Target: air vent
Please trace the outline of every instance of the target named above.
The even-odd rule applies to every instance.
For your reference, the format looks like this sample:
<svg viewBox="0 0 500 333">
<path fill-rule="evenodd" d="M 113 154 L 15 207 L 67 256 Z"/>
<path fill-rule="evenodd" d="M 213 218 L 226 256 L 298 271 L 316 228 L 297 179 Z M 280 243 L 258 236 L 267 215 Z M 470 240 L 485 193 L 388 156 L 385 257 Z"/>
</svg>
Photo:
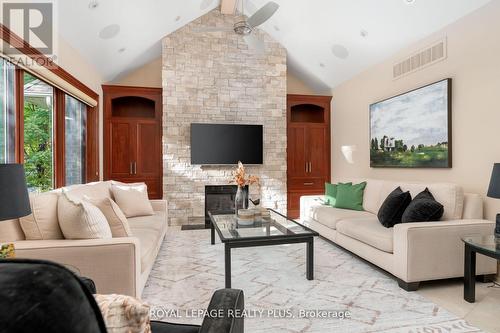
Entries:
<svg viewBox="0 0 500 333">
<path fill-rule="evenodd" d="M 419 51 L 407 58 L 399 62 L 393 66 L 393 78 L 397 79 L 409 74 L 446 59 L 447 55 L 447 47 L 446 40 L 445 38 L 424 49 Z"/>
</svg>

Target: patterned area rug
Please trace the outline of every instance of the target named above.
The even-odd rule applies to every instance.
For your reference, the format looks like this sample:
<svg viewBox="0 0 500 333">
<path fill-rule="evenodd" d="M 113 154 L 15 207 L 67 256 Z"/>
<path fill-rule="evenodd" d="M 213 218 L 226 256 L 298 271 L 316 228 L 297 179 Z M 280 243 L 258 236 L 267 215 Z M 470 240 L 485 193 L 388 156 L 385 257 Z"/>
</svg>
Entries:
<svg viewBox="0 0 500 333">
<path fill-rule="evenodd" d="M 232 287 L 244 290 L 246 314 L 245 331 L 250 333 L 309 332 L 319 333 L 336 332 L 407 332 L 422 333 L 443 332 L 450 333 L 477 332 L 481 331 L 415 293 L 409 293 L 399 288 L 394 279 L 350 254 L 317 237 L 315 243 L 315 280 L 309 282 L 305 277 L 305 244 L 286 245 L 236 249 L 232 249 Z M 222 244 L 210 245 L 209 230 L 182 231 L 170 228 L 142 296 L 152 305 L 153 313 L 160 320 L 183 323 L 201 324 L 202 319 L 201 312 L 208 304 L 213 291 L 224 287 L 224 253 Z M 316 318 L 321 315 L 327 318 Z"/>
</svg>

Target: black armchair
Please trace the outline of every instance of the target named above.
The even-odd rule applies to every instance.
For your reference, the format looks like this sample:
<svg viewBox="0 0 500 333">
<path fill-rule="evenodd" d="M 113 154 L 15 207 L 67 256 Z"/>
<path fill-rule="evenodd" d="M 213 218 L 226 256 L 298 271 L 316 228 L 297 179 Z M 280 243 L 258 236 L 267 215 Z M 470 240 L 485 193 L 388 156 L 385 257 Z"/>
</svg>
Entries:
<svg viewBox="0 0 500 333">
<path fill-rule="evenodd" d="M 78 333 L 106 333 L 106 328 L 99 308 L 92 295 L 95 289 L 92 281 L 78 278 L 75 274 L 62 266 L 51 262 L 36 260 L 13 259 L 0 261 L 0 333 L 8 332 L 23 333 L 65 332 Z M 201 326 L 174 324 L 155 321 L 151 323 L 152 333 L 244 333 L 244 325 L 243 318 L 226 316 L 214 318 L 205 317 Z M 208 309 L 243 310 L 244 306 L 244 298 L 242 290 L 228 289 L 215 291 L 210 302 Z"/>
</svg>

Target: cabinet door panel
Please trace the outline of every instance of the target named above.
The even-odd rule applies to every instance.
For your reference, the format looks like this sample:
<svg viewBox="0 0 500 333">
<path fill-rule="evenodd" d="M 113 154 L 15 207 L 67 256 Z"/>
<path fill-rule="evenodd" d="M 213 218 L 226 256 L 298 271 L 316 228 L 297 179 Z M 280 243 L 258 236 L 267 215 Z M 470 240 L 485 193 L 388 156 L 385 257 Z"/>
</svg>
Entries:
<svg viewBox="0 0 500 333">
<path fill-rule="evenodd" d="M 131 174 L 131 163 L 133 160 L 133 156 L 132 133 L 133 129 L 131 124 L 127 122 L 111 122 L 109 125 L 110 147 L 109 152 L 109 156 L 111 179 L 117 179 L 120 177 L 129 177 Z"/>
<path fill-rule="evenodd" d="M 288 168 L 288 177 L 303 177 L 307 175 L 306 172 L 306 129 L 303 127 L 291 127 L 288 131 L 288 146 L 287 150 Z"/>
<path fill-rule="evenodd" d="M 327 129 L 324 127 L 310 127 L 307 131 L 307 143 L 309 170 L 308 176 L 313 177 L 327 177 L 328 172 L 327 167 L 328 167 L 328 163 L 327 159 L 330 155 L 326 152 L 328 145 Z"/>
<path fill-rule="evenodd" d="M 136 158 L 135 160 L 136 164 L 135 177 L 144 177 L 157 176 L 161 173 L 160 169 L 161 165 L 161 151 L 159 148 L 159 129 L 157 123 L 153 122 L 138 122 L 136 128 L 137 132 L 136 136 L 137 138 L 136 147 Z"/>
</svg>

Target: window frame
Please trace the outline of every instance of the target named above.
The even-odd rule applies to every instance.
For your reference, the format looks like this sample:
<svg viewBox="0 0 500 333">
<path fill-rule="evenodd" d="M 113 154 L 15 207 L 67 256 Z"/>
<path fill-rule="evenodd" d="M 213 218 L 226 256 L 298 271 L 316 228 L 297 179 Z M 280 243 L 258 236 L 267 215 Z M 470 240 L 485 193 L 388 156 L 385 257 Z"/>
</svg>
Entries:
<svg viewBox="0 0 500 333">
<path fill-rule="evenodd" d="M 73 97 L 39 76 L 30 72 L 29 74 L 50 85 L 54 90 L 53 121 L 53 172 L 54 178 L 53 180 L 54 188 L 59 188 L 66 185 L 65 144 L 65 122 L 66 104 L 65 99 L 66 95 Z M 86 132 L 85 173 L 83 183 L 99 180 L 99 157 L 98 144 L 99 136 L 98 131 L 99 125 L 98 106 L 94 107 L 82 102 L 86 107 Z M 24 76 L 25 70 L 16 66 L 14 80 L 15 112 L 15 157 L 16 163 L 24 164 Z"/>
</svg>

